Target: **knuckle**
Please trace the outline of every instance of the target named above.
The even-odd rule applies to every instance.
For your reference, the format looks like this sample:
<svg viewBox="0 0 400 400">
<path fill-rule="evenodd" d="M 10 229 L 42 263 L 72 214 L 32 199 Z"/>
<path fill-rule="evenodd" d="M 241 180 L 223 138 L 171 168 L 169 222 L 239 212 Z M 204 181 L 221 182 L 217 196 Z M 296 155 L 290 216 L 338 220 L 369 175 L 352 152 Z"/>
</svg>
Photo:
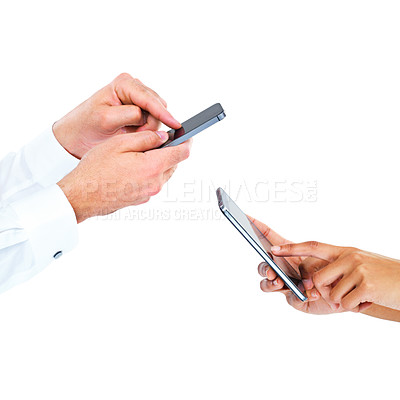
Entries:
<svg viewBox="0 0 400 400">
<path fill-rule="evenodd" d="M 335 303 L 339 303 L 341 299 L 340 298 L 338 294 L 333 290 L 335 289 L 333 289 L 329 297 L 331 298 L 329 299 Z"/>
<path fill-rule="evenodd" d="M 354 247 L 346 247 L 343 249 L 349 253 L 358 251 L 358 249 Z"/>
<path fill-rule="evenodd" d="M 347 311 L 351 311 L 352 309 L 349 301 L 345 299 L 341 302 L 341 304 L 343 309 Z"/>
<path fill-rule="evenodd" d="M 120 80 L 120 81 L 124 80 L 133 79 L 131 75 L 128 73 L 124 72 L 120 74 L 119 74 L 116 79 L 116 80 Z"/>
<path fill-rule="evenodd" d="M 370 295 L 374 290 L 374 286 L 371 282 L 367 281 L 362 281 L 360 285 L 360 291 L 362 295 Z"/>
<path fill-rule="evenodd" d="M 363 262 L 364 258 L 362 252 L 356 249 L 349 254 L 348 258 L 349 258 L 351 263 L 357 265 L 361 264 Z"/>
<path fill-rule="evenodd" d="M 170 162 L 175 165 L 189 158 L 190 154 L 190 147 L 188 143 L 184 143 L 174 148 L 170 155 Z"/>
<path fill-rule="evenodd" d="M 281 245 L 281 250 L 284 251 L 285 251 L 289 253 L 293 251 L 294 247 L 292 243 L 288 243 L 288 244 Z"/>
<path fill-rule="evenodd" d="M 322 278 L 321 273 L 320 271 L 316 271 L 312 279 L 314 284 L 318 290 L 322 285 Z"/>
<path fill-rule="evenodd" d="M 185 160 L 189 158 L 190 154 L 190 148 L 189 146 L 185 146 L 183 150 L 182 151 L 182 160 Z"/>
<path fill-rule="evenodd" d="M 107 130 L 109 127 L 111 123 L 111 115 L 109 111 L 107 110 L 99 112 L 97 117 L 99 125 L 102 129 Z"/>
<path fill-rule="evenodd" d="M 141 120 L 143 116 L 141 108 L 136 106 L 132 108 L 132 118 L 136 120 Z"/>
<path fill-rule="evenodd" d="M 145 145 L 149 147 L 153 146 L 157 141 L 159 139 L 156 133 L 152 132 L 145 136 Z"/>
<path fill-rule="evenodd" d="M 161 182 L 152 182 L 149 186 L 148 191 L 148 195 L 150 196 L 154 196 L 161 192 L 162 186 Z"/>
<path fill-rule="evenodd" d="M 147 131 L 142 131 L 144 132 L 140 132 L 140 141 L 143 146 L 148 149 L 152 149 L 156 146 L 157 146 L 159 138 L 157 134 L 155 132 Z M 150 158 L 147 166 L 148 168 L 155 163 L 154 159 L 152 159 L 150 164 Z"/>
<path fill-rule="evenodd" d="M 364 264 L 361 263 L 357 265 L 356 270 L 359 275 L 363 278 L 365 278 L 367 274 L 368 270 L 367 266 Z"/>
<path fill-rule="evenodd" d="M 289 254 L 293 253 L 296 249 L 296 245 L 293 243 L 286 243 L 288 244 L 281 245 L 281 251 L 285 252 Z"/>
</svg>

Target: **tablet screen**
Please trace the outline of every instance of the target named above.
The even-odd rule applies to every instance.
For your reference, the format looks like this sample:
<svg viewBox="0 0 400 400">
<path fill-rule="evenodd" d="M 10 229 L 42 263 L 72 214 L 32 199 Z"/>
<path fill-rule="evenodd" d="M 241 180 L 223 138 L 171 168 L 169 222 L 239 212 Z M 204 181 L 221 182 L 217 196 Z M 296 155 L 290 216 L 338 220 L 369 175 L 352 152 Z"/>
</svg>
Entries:
<svg viewBox="0 0 400 400">
<path fill-rule="evenodd" d="M 271 251 L 272 244 L 248 218 L 230 197 L 226 193 L 221 190 L 220 193 L 223 204 L 229 213 L 242 228 L 257 244 L 274 262 L 286 275 L 294 280 L 300 281 L 301 279 L 299 275 L 293 267 L 288 262 L 284 257 L 275 257 Z"/>
</svg>

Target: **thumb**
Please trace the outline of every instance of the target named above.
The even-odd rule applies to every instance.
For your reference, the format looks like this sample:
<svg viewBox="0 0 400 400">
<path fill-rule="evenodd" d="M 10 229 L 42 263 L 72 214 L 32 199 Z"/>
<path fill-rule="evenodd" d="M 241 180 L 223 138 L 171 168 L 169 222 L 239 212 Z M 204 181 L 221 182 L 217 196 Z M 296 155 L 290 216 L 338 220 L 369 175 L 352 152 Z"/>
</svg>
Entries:
<svg viewBox="0 0 400 400">
<path fill-rule="evenodd" d="M 312 278 L 313 278 L 315 272 L 326 266 L 328 263 L 327 261 L 311 257 L 308 257 L 302 261 L 299 266 L 299 271 L 304 285 L 306 290 L 311 290 L 314 286 Z"/>
<path fill-rule="evenodd" d="M 119 135 L 120 146 L 120 150 L 128 152 L 144 152 L 153 149 L 157 148 L 167 141 L 169 137 L 167 132 L 161 131 L 143 131 L 132 133 Z"/>
</svg>

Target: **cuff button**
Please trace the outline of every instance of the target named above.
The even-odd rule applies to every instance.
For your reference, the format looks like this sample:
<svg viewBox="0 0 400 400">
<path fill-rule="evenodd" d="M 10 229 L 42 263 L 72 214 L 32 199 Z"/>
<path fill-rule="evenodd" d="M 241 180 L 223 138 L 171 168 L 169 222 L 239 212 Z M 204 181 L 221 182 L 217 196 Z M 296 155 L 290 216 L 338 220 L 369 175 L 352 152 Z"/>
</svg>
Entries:
<svg viewBox="0 0 400 400">
<path fill-rule="evenodd" d="M 60 258 L 63 254 L 63 252 L 61 251 L 59 251 L 57 252 L 53 255 L 54 260 L 55 259 L 56 259 Z"/>
</svg>

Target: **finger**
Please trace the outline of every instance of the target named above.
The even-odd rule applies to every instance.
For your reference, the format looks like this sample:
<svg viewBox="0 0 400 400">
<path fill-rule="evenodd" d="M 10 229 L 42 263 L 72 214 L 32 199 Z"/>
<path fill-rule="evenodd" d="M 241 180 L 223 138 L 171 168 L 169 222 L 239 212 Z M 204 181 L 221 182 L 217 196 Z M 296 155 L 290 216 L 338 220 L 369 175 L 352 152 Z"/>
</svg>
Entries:
<svg viewBox="0 0 400 400">
<path fill-rule="evenodd" d="M 161 97 L 160 96 L 160 100 L 164 106 L 164 107 L 168 108 L 166 107 L 168 106 L 166 101 Z"/>
<path fill-rule="evenodd" d="M 279 244 L 292 243 L 291 242 L 281 236 L 270 228 L 270 227 L 263 223 L 248 215 L 247 216 L 250 220 L 271 243 L 273 245 Z"/>
<path fill-rule="evenodd" d="M 185 160 L 189 157 L 190 153 L 191 144 L 191 140 L 189 140 L 177 146 L 167 147 L 160 149 L 155 149 L 144 154 L 146 154 L 150 159 L 150 162 L 157 166 L 158 170 L 166 171 L 172 167 Z"/>
<path fill-rule="evenodd" d="M 363 296 L 365 296 L 364 291 L 360 286 L 358 286 L 343 298 L 341 304 L 344 309 L 349 311 L 358 312 L 360 311 L 360 304 L 368 300 Z"/>
<path fill-rule="evenodd" d="M 343 297 L 350 293 L 360 282 L 360 278 L 357 272 L 354 270 L 348 275 L 343 277 L 336 285 L 331 291 L 330 296 L 331 301 L 335 303 L 341 303 Z"/>
<path fill-rule="evenodd" d="M 142 81 L 137 78 L 135 79 L 141 84 L 148 90 L 152 92 L 152 93 L 158 97 L 165 107 L 167 107 L 167 104 L 165 100 L 159 96 L 159 94 L 157 93 L 149 87 L 142 82 Z"/>
<path fill-rule="evenodd" d="M 312 279 L 316 271 L 320 270 L 323 267 L 327 265 L 326 261 L 311 257 L 308 257 L 302 261 L 299 265 L 299 270 L 304 286 L 306 290 L 310 290 L 315 286 Z"/>
<path fill-rule="evenodd" d="M 315 286 L 321 295 L 322 298 L 326 301 L 333 311 L 335 311 L 339 308 L 339 304 L 331 299 L 331 293 L 333 289 L 333 284 L 337 285 L 341 278 L 349 271 L 349 267 L 342 263 L 344 262 L 340 259 L 328 265 L 315 272 L 312 278 Z"/>
<path fill-rule="evenodd" d="M 168 133 L 161 131 L 156 132 L 152 131 L 145 131 L 143 132 L 138 132 L 121 135 L 115 137 L 111 139 L 116 143 L 120 151 L 133 152 L 144 152 L 158 147 L 166 141 L 168 140 Z"/>
<path fill-rule="evenodd" d="M 321 296 L 317 289 L 314 288 L 310 290 L 306 290 L 307 300 L 308 301 L 310 302 L 318 300 L 322 297 Z"/>
<path fill-rule="evenodd" d="M 285 287 L 285 286 L 283 281 L 279 278 L 274 279 L 276 280 L 271 281 L 267 279 L 262 280 L 260 283 L 260 287 L 262 291 L 267 292 L 282 292 L 284 293 L 290 290 Z"/>
<path fill-rule="evenodd" d="M 279 245 L 283 244 L 292 243 L 292 242 L 284 238 L 277 233 L 268 226 L 267 225 L 248 215 L 247 216 L 248 218 L 266 238 L 272 245 Z M 301 258 L 297 257 L 293 257 L 286 260 L 293 266 L 297 265 L 301 262 Z"/>
<path fill-rule="evenodd" d="M 161 125 L 160 121 L 158 120 L 153 116 L 147 112 L 145 111 L 142 112 L 145 114 L 147 114 L 147 118 L 145 123 L 137 129 L 138 133 L 140 131 L 150 130 L 155 131 L 159 130 L 159 129 Z"/>
<path fill-rule="evenodd" d="M 166 109 L 167 107 L 167 102 L 156 92 L 152 89 L 146 85 L 145 85 L 141 82 L 144 87 L 151 92 L 154 96 L 158 98 L 164 106 Z"/>
<path fill-rule="evenodd" d="M 276 279 L 277 275 L 275 271 L 265 262 L 263 262 L 259 264 L 258 269 L 259 274 L 264 277 L 267 277 L 267 279 L 272 280 Z"/>
<path fill-rule="evenodd" d="M 140 82 L 126 74 L 122 74 L 124 75 L 118 79 L 115 84 L 115 91 L 118 97 L 123 104 L 134 104 L 147 111 L 164 124 L 174 129 L 180 128 L 181 124 L 172 116 L 158 96 L 157 96 L 149 90 Z"/>
<path fill-rule="evenodd" d="M 333 285 L 331 284 L 336 283 L 335 286 L 339 285 L 339 282 L 335 282 L 340 279 L 345 275 L 351 272 L 353 268 L 354 263 L 350 257 L 345 256 L 329 264 L 314 274 L 313 281 L 318 290 L 319 289 L 324 286 Z"/>
<path fill-rule="evenodd" d="M 146 118 L 144 114 L 140 108 L 135 105 L 123 105 L 117 106 L 108 107 L 105 118 L 106 124 L 105 128 L 110 131 L 114 131 L 121 128 L 125 126 L 140 126 L 146 123 Z"/>
<path fill-rule="evenodd" d="M 333 261 L 343 253 L 344 249 L 341 247 L 335 246 L 314 241 L 308 241 L 310 242 L 299 243 L 295 244 L 295 243 L 284 244 L 279 246 L 275 246 L 271 249 L 274 254 L 280 256 L 310 256 L 328 261 Z"/>
</svg>

